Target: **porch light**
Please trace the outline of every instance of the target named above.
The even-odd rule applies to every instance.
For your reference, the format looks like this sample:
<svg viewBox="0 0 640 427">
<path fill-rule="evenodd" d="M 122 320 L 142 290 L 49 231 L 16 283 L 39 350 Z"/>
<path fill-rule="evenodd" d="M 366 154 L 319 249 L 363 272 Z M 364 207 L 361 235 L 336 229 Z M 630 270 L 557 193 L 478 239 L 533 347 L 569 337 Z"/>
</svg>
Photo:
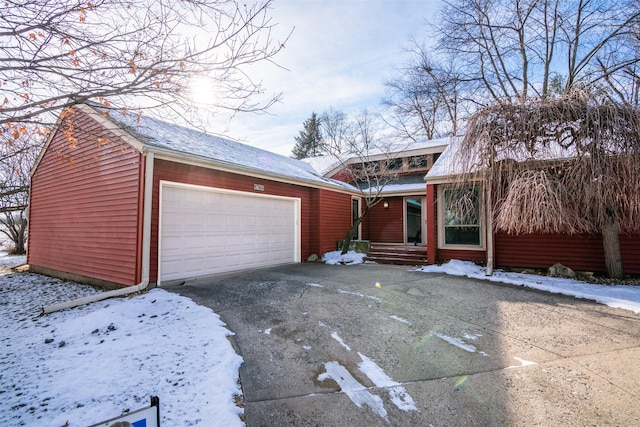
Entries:
<svg viewBox="0 0 640 427">
<path fill-rule="evenodd" d="M 383 206 L 384 208 L 388 208 L 389 206 L 389 205 L 388 201 L 384 201 Z"/>
</svg>

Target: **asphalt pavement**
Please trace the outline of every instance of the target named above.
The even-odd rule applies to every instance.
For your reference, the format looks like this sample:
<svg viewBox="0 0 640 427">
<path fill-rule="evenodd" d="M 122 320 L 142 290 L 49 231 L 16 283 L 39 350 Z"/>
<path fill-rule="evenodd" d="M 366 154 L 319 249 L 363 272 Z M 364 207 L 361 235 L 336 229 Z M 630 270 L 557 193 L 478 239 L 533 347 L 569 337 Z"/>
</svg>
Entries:
<svg viewBox="0 0 640 427">
<path fill-rule="evenodd" d="M 231 340 L 244 362 L 239 372 L 244 395 L 245 418 L 247 426 L 479 426 L 502 425 L 525 426 L 640 425 L 640 315 L 583 300 L 517 287 L 464 278 L 413 271 L 408 267 L 375 265 L 333 266 L 315 263 L 304 263 L 197 279 L 165 288 L 213 309 L 235 334 Z"/>
</svg>

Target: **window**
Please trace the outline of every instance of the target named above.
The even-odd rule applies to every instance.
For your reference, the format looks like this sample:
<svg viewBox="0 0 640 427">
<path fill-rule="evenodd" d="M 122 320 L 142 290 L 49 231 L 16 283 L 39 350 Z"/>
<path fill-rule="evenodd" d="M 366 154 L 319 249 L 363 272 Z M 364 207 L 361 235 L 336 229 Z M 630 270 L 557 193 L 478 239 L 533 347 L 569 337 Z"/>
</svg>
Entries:
<svg viewBox="0 0 640 427">
<path fill-rule="evenodd" d="M 442 246 L 465 246 L 482 247 L 481 228 L 481 210 L 479 189 L 475 187 L 472 188 L 446 188 L 442 189 L 441 198 L 441 230 L 442 230 L 440 242 Z"/>
<path fill-rule="evenodd" d="M 393 172 L 402 170 L 403 166 L 403 162 L 402 158 L 397 158 L 395 159 L 391 159 L 387 160 L 386 165 L 388 171 L 392 171 Z"/>
<path fill-rule="evenodd" d="M 429 155 L 422 155 L 418 156 L 413 156 L 409 158 L 409 169 L 413 170 L 418 169 L 426 169 L 428 166 L 428 161 Z"/>
</svg>

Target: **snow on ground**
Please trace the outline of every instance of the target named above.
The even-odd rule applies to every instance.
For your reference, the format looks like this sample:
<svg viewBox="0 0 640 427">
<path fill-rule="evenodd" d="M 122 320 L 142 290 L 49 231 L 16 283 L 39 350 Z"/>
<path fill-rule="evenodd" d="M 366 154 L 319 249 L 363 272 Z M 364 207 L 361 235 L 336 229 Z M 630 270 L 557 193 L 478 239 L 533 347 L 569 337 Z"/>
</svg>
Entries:
<svg viewBox="0 0 640 427">
<path fill-rule="evenodd" d="M 124 412 L 148 406 L 151 395 L 159 396 L 162 425 L 180 426 L 243 425 L 239 417 L 243 410 L 234 404 L 234 397 L 241 394 L 237 373 L 243 359 L 235 353 L 227 339 L 230 334 L 218 315 L 186 298 L 157 289 L 135 297 L 108 300 L 44 316 L 38 316 L 43 306 L 97 293 L 95 288 L 28 273 L 11 273 L 8 267 L 26 262 L 25 258 L 9 256 L 0 252 L 0 322 L 4 327 L 0 336 L 0 425 L 33 426 L 81 426 L 106 420 Z M 597 285 L 566 279 L 496 271 L 493 276 L 486 276 L 485 269 L 468 262 L 452 261 L 444 265 L 423 267 L 418 271 L 450 274 L 523 286 L 592 300 L 615 307 L 628 309 L 640 314 L 640 287 Z M 360 384 L 337 362 L 328 362 L 318 380 L 333 378 L 357 405 L 370 405 L 382 418 L 386 418 L 386 411 L 379 397 Z M 375 384 L 388 392 L 394 404 L 402 410 L 415 410 L 411 398 L 399 383 L 393 382 L 369 357 L 359 354 L 363 362 L 358 366 Z M 364 255 L 351 252 L 343 256 L 336 251 L 324 255 L 324 261 L 331 264 L 361 263 Z M 474 352 L 475 347 L 457 338 L 440 334 L 439 338 Z M 331 335 L 350 351 L 349 347 L 335 332 Z M 522 366 L 533 363 L 518 359 Z M 473 340 L 478 337 L 464 335 L 465 339 Z M 390 316 L 400 322 L 407 320 Z"/>
<path fill-rule="evenodd" d="M 157 395 L 160 400 L 161 424 L 167 426 L 243 426 L 239 416 L 243 411 L 234 404 L 234 396 L 241 395 L 238 372 L 243 359 L 235 353 L 227 339 L 230 334 L 217 314 L 207 308 L 199 306 L 189 299 L 158 289 L 133 297 L 107 300 L 39 317 L 42 306 L 93 294 L 100 291 L 94 288 L 30 273 L 13 273 L 5 268 L 0 273 L 0 323 L 3 327 L 0 333 L 0 426 L 58 426 L 81 427 L 107 420 L 124 412 L 149 406 L 151 395 Z M 0 257 L 0 266 L 24 263 L 24 257 Z"/>
<path fill-rule="evenodd" d="M 360 264 L 364 262 L 364 257 L 367 255 L 363 253 L 358 253 L 354 251 L 349 251 L 342 256 L 341 251 L 333 251 L 331 252 L 327 252 L 323 254 L 322 261 L 327 264 L 333 265 L 342 264 L 349 265 L 356 264 Z"/>
<path fill-rule="evenodd" d="M 612 307 L 630 310 L 640 315 L 640 286 L 610 285 L 602 285 L 582 282 L 577 280 L 552 277 L 529 274 L 505 272 L 497 270 L 490 276 L 486 276 L 486 269 L 467 261 L 452 260 L 442 265 L 430 265 L 421 268 L 417 271 L 432 273 L 441 273 L 515 285 L 528 287 L 534 289 L 592 300 Z"/>
</svg>

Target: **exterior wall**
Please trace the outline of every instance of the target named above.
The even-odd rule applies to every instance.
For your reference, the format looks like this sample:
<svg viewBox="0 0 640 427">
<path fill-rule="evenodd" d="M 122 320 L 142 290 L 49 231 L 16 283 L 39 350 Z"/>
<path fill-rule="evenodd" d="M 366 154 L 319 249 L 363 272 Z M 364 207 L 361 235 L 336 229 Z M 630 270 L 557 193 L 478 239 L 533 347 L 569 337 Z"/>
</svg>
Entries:
<svg viewBox="0 0 640 427">
<path fill-rule="evenodd" d="M 403 217 L 404 213 L 404 197 L 389 197 L 379 203 L 370 210 L 365 218 L 365 227 L 363 227 L 363 239 L 379 243 L 404 243 L 404 221 Z M 388 202 L 388 208 L 384 208 L 383 202 Z"/>
<path fill-rule="evenodd" d="M 318 192 L 319 208 L 317 217 L 318 225 L 317 231 L 318 235 L 318 248 L 316 253 L 320 256 L 325 252 L 337 250 L 337 242 L 344 239 L 348 230 L 351 228 L 351 204 L 352 196 L 348 194 L 337 193 L 320 189 Z"/>
<path fill-rule="evenodd" d="M 436 254 L 436 263 L 443 263 L 453 259 L 471 261 L 480 264 L 486 264 L 486 251 L 482 250 L 469 250 L 447 249 L 437 249 Z"/>
<path fill-rule="evenodd" d="M 341 228 L 345 218 L 349 225 L 351 196 L 349 195 L 257 178 L 163 160 L 155 159 L 154 170 L 150 272 L 150 281 L 156 281 L 158 269 L 159 181 L 164 180 L 189 184 L 220 188 L 258 194 L 265 194 L 301 198 L 301 259 L 305 259 L 312 253 L 320 254 L 329 250 L 335 250 L 337 229 L 344 235 L 346 228 L 343 232 Z M 254 184 L 264 185 L 264 191 L 258 191 L 254 190 Z"/>
<path fill-rule="evenodd" d="M 496 267 L 524 267 L 545 269 L 558 262 L 575 270 L 601 272 L 606 271 L 602 241 L 601 237 L 596 235 L 561 235 L 553 234 L 517 235 L 497 234 L 495 239 Z M 623 265 L 626 273 L 635 274 L 640 273 L 640 236 L 620 236 Z"/>
<path fill-rule="evenodd" d="M 541 234 L 527 235 L 510 235 L 503 233 L 497 233 L 494 238 L 495 262 L 495 267 L 517 267 L 545 269 L 559 262 L 575 270 L 599 272 L 605 272 L 604 254 L 601 237 L 592 235 Z M 453 259 L 467 260 L 484 264 L 486 260 L 486 251 L 440 249 L 436 247 L 438 230 L 437 219 L 437 190 L 436 185 L 427 185 L 427 230 L 428 262 L 432 264 Z M 640 274 L 640 235 L 621 235 L 620 240 L 624 271 L 628 274 Z"/>
<path fill-rule="evenodd" d="M 76 110 L 62 122 L 43 155 L 32 177 L 29 214 L 28 263 L 37 269 L 69 278 L 92 278 L 123 285 L 134 285 L 140 281 L 140 257 L 141 237 L 138 226 L 142 209 L 141 186 L 144 165 L 140 153 L 106 129 L 86 113 Z"/>
<path fill-rule="evenodd" d="M 640 235 L 620 235 L 620 241 L 624 271 L 628 274 L 640 274 Z"/>
</svg>

